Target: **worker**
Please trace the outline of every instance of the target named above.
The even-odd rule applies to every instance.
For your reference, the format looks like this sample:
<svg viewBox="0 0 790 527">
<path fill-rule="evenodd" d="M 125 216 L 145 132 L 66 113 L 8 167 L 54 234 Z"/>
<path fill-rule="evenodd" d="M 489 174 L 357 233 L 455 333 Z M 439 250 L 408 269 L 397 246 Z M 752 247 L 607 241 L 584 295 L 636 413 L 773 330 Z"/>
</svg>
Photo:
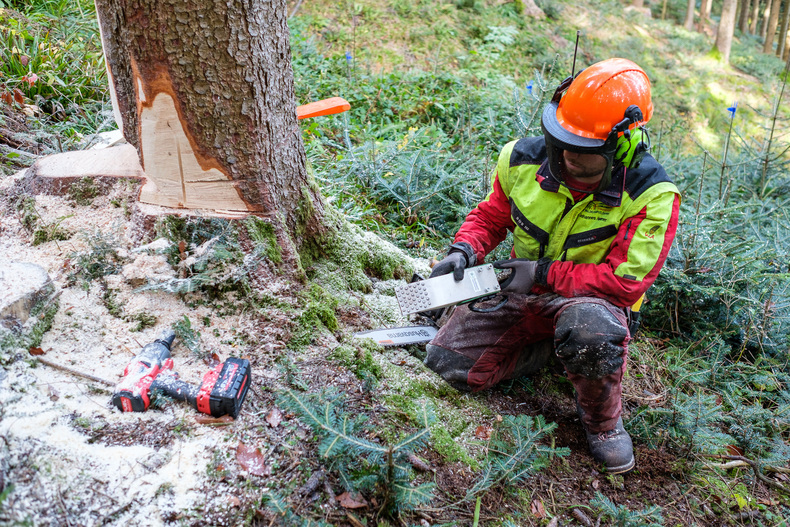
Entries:
<svg viewBox="0 0 790 527">
<path fill-rule="evenodd" d="M 513 231 L 512 259 L 494 263 L 511 274 L 501 285 L 506 301 L 500 307 L 458 306 L 427 347 L 426 365 L 459 390 L 478 391 L 533 370 L 544 358 L 537 343 L 553 340 L 553 349 L 575 389 L 577 408 L 593 457 L 610 473 L 626 473 L 635 467 L 632 440 L 623 425 L 621 395 L 629 341 L 630 307 L 639 301 L 656 278 L 666 258 L 675 235 L 679 211 L 679 192 L 659 163 L 648 153 L 650 144 L 646 125 L 653 113 L 650 83 L 645 71 L 629 60 L 614 57 L 595 64 L 562 82 L 541 115 L 543 136 L 523 138 L 506 144 L 499 156 L 489 195 L 465 218 L 446 257 L 434 266 L 431 277 L 452 273 L 457 281 L 463 278 L 464 269 L 478 264 Z"/>
</svg>

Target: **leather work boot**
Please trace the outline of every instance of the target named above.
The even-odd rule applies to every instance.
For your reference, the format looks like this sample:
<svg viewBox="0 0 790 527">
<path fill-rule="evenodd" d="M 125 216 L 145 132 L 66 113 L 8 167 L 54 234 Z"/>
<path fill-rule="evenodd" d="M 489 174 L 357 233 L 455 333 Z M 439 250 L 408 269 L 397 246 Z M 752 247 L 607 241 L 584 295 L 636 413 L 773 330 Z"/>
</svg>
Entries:
<svg viewBox="0 0 790 527">
<path fill-rule="evenodd" d="M 599 462 L 605 464 L 605 471 L 611 474 L 622 474 L 631 471 L 635 466 L 635 459 L 633 453 L 633 447 L 631 438 L 624 428 L 622 418 L 619 418 L 613 430 L 599 433 L 590 433 L 585 430 L 590 450 L 594 459 Z"/>
</svg>

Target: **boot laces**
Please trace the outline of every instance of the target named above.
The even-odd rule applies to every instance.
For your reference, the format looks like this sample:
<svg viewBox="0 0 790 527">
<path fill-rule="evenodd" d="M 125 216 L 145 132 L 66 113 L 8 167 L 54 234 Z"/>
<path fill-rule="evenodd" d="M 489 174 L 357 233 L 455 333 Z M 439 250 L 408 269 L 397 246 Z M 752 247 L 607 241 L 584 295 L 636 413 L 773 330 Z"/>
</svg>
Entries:
<svg viewBox="0 0 790 527">
<path fill-rule="evenodd" d="M 600 441 L 604 441 L 615 438 L 616 437 L 620 434 L 619 430 L 617 428 L 607 431 L 598 433 L 598 440 Z"/>
</svg>

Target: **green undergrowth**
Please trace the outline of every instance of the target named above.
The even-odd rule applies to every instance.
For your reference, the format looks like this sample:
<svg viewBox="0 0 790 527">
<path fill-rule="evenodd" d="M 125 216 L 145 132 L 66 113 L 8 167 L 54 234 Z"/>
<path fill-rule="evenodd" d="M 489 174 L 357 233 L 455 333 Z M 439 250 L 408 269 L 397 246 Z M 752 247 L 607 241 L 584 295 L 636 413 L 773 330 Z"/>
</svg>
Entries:
<svg viewBox="0 0 790 527">
<path fill-rule="evenodd" d="M 110 108 L 106 73 L 94 5 L 90 0 L 40 0 L 31 2 L 0 2 L 0 103 L 10 107 L 10 111 L 21 114 L 22 105 L 34 105 L 32 115 L 26 118 L 27 131 L 19 130 L 18 142 L 37 145 L 37 154 L 52 153 L 76 148 L 87 143 L 89 135 L 116 127 Z"/>
</svg>

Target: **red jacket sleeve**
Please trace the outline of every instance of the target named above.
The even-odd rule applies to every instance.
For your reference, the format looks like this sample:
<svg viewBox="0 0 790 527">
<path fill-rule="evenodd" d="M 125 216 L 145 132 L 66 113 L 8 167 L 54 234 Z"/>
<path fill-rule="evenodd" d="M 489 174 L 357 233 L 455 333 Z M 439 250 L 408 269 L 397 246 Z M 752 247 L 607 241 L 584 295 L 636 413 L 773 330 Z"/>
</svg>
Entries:
<svg viewBox="0 0 790 527">
<path fill-rule="evenodd" d="M 514 226 L 511 216 L 511 209 L 509 201 L 500 184 L 498 174 L 496 174 L 493 182 L 492 189 L 487 198 L 468 214 L 464 222 L 455 236 L 454 243 L 465 242 L 470 244 L 475 252 L 478 262 L 482 262 L 485 256 L 506 238 L 508 230 L 513 230 Z"/>
<path fill-rule="evenodd" d="M 556 261 L 551 263 L 547 278 L 548 288 L 564 297 L 592 296 L 606 299 L 617 305 L 624 307 L 632 306 L 643 295 L 656 279 L 666 259 L 677 229 L 679 210 L 679 195 L 674 195 L 670 218 L 655 218 L 649 209 L 650 205 L 642 209 L 639 214 L 623 222 L 612 244 L 605 260 L 599 264 L 579 264 L 569 261 Z M 650 237 L 654 224 L 666 225 L 663 242 L 657 255 L 641 251 L 639 246 L 643 238 Z M 650 261 L 653 267 L 648 267 L 643 277 L 633 276 L 617 271 L 620 266 L 629 266 L 629 260 Z"/>
</svg>

